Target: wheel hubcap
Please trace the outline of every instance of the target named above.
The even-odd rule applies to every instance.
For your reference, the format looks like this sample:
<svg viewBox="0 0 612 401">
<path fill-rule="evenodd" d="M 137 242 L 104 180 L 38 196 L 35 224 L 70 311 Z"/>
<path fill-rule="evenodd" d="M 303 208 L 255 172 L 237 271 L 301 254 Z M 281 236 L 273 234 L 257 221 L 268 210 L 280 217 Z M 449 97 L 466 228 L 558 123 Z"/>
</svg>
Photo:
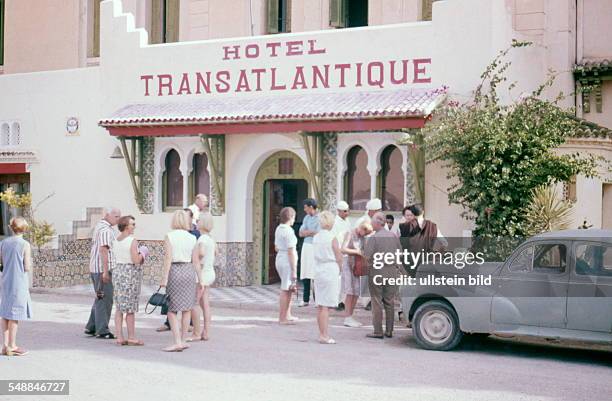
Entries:
<svg viewBox="0 0 612 401">
<path fill-rule="evenodd" d="M 439 310 L 427 311 L 421 320 L 420 331 L 423 337 L 429 342 L 436 344 L 443 343 L 449 339 L 453 331 L 453 322 L 447 314 Z"/>
</svg>

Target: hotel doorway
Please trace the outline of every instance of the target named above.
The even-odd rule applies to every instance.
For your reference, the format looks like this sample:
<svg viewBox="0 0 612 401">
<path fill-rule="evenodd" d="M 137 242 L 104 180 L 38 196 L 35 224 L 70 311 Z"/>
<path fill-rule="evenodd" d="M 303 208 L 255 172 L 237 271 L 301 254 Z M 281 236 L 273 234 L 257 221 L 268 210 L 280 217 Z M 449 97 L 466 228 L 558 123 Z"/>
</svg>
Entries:
<svg viewBox="0 0 612 401">
<path fill-rule="evenodd" d="M 295 233 L 298 238 L 297 250 L 299 255 L 303 240 L 297 235 L 304 216 L 302 204 L 303 200 L 308 197 L 308 184 L 306 180 L 302 179 L 269 179 L 264 182 L 263 227 L 263 247 L 264 253 L 262 275 L 262 282 L 265 284 L 272 284 L 280 281 L 275 265 L 274 233 L 277 227 L 280 223 L 279 216 L 280 210 L 285 207 L 291 207 L 295 209 L 297 213 L 295 223 L 293 227 Z"/>
</svg>

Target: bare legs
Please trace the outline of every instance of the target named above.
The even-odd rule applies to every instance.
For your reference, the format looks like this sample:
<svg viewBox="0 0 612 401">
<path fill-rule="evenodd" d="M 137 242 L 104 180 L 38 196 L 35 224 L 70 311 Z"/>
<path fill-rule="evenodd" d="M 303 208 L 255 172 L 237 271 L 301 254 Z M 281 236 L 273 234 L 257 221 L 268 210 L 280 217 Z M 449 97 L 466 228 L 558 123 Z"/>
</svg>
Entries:
<svg viewBox="0 0 612 401">
<path fill-rule="evenodd" d="M 319 338 L 319 342 L 327 344 L 332 344 L 336 342 L 330 337 L 328 332 L 329 320 L 329 308 L 324 306 L 318 306 L 317 316 L 317 320 L 319 328 L 320 333 Z"/>
<path fill-rule="evenodd" d="M 292 293 L 291 291 L 281 290 L 279 300 L 279 324 L 290 324 L 292 319 L 291 310 L 291 299 Z"/>
<path fill-rule="evenodd" d="M 2 350 L 4 352 L 18 348 L 16 343 L 16 339 L 18 327 L 18 321 L 14 320 L 10 320 L 2 318 L 1 321 L 1 327 L 3 335 L 3 345 Z"/>
<path fill-rule="evenodd" d="M 174 345 L 168 347 L 163 350 L 168 351 L 177 351 L 182 350 L 189 347 L 186 343 L 186 336 L 190 322 L 191 316 L 191 310 L 181 311 L 181 319 L 180 324 L 178 319 L 177 312 L 169 311 L 167 316 L 169 321 L 174 341 Z"/>
<path fill-rule="evenodd" d="M 345 317 L 352 317 L 357 302 L 359 297 L 354 295 L 346 295 L 345 302 Z"/>
<path fill-rule="evenodd" d="M 197 340 L 200 339 L 204 341 L 208 341 L 209 337 L 211 322 L 211 310 L 209 300 L 209 286 L 203 286 L 202 291 L 198 298 L 198 305 L 193 309 L 192 314 L 192 318 L 194 327 L 193 340 Z M 200 324 L 200 315 L 201 311 L 203 313 L 204 327 L 203 332 Z"/>
<path fill-rule="evenodd" d="M 123 345 L 125 341 L 123 335 L 123 314 L 119 309 L 119 307 L 117 307 L 115 313 L 115 330 L 117 334 L 117 338 L 116 343 L 120 345 Z"/>
</svg>

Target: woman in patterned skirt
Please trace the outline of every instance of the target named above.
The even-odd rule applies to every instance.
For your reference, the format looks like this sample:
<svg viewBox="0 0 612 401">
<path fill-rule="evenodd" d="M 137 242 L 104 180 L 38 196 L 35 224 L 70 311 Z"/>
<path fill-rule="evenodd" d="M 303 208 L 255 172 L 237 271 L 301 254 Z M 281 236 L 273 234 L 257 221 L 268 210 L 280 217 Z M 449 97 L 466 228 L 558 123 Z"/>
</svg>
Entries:
<svg viewBox="0 0 612 401">
<path fill-rule="evenodd" d="M 0 299 L 0 314 L 3 337 L 2 355 L 15 356 L 25 355 L 28 351 L 16 345 L 16 338 L 19 321 L 31 319 L 31 303 L 29 291 L 29 279 L 28 272 L 32 269 L 31 249 L 30 245 L 23 237 L 23 233 L 28 230 L 28 224 L 23 217 L 14 217 L 9 223 L 14 235 L 0 242 L 0 258 L 3 268 Z"/>
<path fill-rule="evenodd" d="M 143 272 L 141 267 L 149 250 L 144 246 L 138 247 L 138 241 L 134 239 L 135 223 L 134 216 L 123 216 L 118 221 L 119 236 L 111 243 L 116 263 L 113 271 L 114 301 L 116 305 L 115 320 L 115 326 L 117 334 L 117 345 L 131 345 L 140 346 L 145 344 L 141 341 L 135 338 L 135 314 L 138 310 Z M 123 319 L 124 313 L 127 326 L 128 339 L 123 339 Z"/>
<path fill-rule="evenodd" d="M 174 340 L 174 344 L 162 349 L 167 352 L 179 352 L 189 347 L 186 341 L 186 335 L 191 321 L 191 311 L 196 304 L 197 286 L 197 277 L 192 258 L 193 250 L 196 244 L 196 238 L 188 232 L 191 228 L 191 220 L 184 210 L 174 212 L 171 225 L 172 229 L 165 237 L 164 248 L 164 260 L 161 287 L 166 288 L 168 299 L 168 318 Z M 177 315 L 180 311 L 182 315 L 180 322 Z"/>
</svg>

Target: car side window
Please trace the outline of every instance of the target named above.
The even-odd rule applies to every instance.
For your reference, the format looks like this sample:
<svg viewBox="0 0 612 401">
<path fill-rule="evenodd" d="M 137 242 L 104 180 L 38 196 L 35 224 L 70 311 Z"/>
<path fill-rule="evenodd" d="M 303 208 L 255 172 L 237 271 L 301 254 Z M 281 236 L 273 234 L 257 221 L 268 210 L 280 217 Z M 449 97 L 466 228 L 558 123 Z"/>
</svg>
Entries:
<svg viewBox="0 0 612 401">
<path fill-rule="evenodd" d="M 528 272 L 532 271 L 533 264 L 534 246 L 528 246 L 522 250 L 519 254 L 511 263 L 507 269 L 511 272 Z"/>
<path fill-rule="evenodd" d="M 533 261 L 533 272 L 554 273 L 561 273 L 565 272 L 567 263 L 567 249 L 565 245 L 561 244 L 541 244 L 535 246 Z"/>
<path fill-rule="evenodd" d="M 575 249 L 576 259 L 576 273 L 581 275 L 604 276 L 612 276 L 612 245 L 598 244 L 578 244 Z"/>
</svg>

